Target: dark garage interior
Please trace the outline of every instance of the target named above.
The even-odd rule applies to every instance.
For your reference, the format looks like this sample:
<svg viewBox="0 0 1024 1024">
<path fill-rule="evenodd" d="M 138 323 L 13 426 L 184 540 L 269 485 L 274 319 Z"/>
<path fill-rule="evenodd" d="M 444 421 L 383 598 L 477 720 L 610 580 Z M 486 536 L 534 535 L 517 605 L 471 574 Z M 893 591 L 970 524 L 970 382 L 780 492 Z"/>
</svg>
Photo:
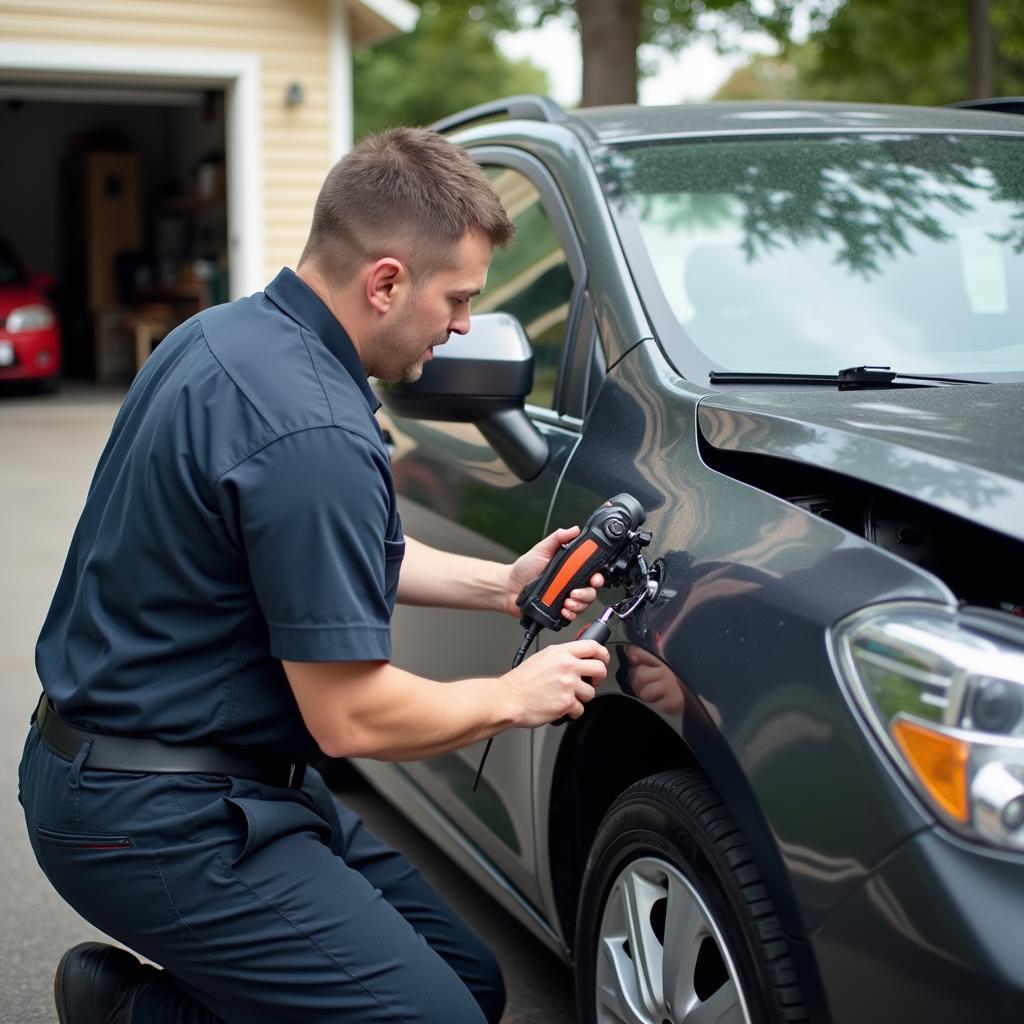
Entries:
<svg viewBox="0 0 1024 1024">
<path fill-rule="evenodd" d="M 173 90 L 44 81 L 0 81 L 0 129 L 5 155 L 0 196 L 0 234 L 20 257 L 30 277 L 40 280 L 58 315 L 63 343 L 63 375 L 106 383 L 127 382 L 167 330 L 196 311 L 228 298 L 224 97 L 222 91 Z"/>
</svg>

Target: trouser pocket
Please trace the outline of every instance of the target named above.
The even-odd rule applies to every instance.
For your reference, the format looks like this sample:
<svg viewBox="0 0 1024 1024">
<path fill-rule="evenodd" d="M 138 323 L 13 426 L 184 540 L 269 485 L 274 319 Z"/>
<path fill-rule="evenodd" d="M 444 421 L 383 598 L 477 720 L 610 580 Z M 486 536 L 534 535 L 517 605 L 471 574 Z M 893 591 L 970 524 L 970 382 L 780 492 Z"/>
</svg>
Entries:
<svg viewBox="0 0 1024 1024">
<path fill-rule="evenodd" d="M 73 832 L 65 832 L 38 826 L 35 832 L 41 843 L 49 843 L 54 845 L 86 850 L 111 849 L 122 849 L 132 846 L 131 836 L 107 834 L 93 834 Z"/>
<path fill-rule="evenodd" d="M 241 847 L 231 851 L 230 865 L 235 868 L 245 859 L 251 860 L 258 854 L 283 840 L 304 838 L 330 847 L 331 831 L 329 824 L 303 802 L 289 800 L 275 801 L 238 797 L 226 797 L 225 801 L 243 827 Z"/>
<path fill-rule="evenodd" d="M 159 869 L 151 853 L 138 847 L 131 835 L 123 833 L 81 832 L 39 825 L 34 829 L 37 858 L 46 876 L 63 899 L 92 925 L 130 946 L 141 936 L 166 926 L 169 920 L 169 906 L 160 880 Z"/>
</svg>

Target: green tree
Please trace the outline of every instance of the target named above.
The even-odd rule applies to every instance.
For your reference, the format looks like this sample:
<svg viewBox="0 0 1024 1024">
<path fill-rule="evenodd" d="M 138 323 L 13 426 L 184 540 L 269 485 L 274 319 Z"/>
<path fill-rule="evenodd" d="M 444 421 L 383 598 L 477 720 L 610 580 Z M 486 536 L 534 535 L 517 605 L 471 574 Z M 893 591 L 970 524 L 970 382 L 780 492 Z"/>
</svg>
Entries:
<svg viewBox="0 0 1024 1024">
<path fill-rule="evenodd" d="M 795 0 L 605 0 L 416 0 L 423 12 L 416 31 L 357 55 L 355 65 L 357 133 L 392 121 L 394 110 L 403 120 L 429 121 L 439 109 L 450 111 L 491 97 L 527 91 L 547 91 L 538 70 L 526 62 L 507 62 L 497 51 L 493 40 L 498 31 L 539 25 L 549 19 L 566 19 L 579 28 L 582 56 L 582 106 L 637 102 L 637 82 L 644 69 L 638 65 L 638 47 L 647 43 L 667 52 L 677 52 L 698 37 L 711 37 L 723 50 L 725 26 L 764 30 L 785 38 Z"/>
<path fill-rule="evenodd" d="M 667 52 L 677 52 L 698 37 L 710 37 L 721 47 L 725 47 L 721 29 L 727 25 L 753 30 L 766 30 L 778 37 L 786 37 L 791 21 L 794 0 L 779 0 L 767 5 L 756 0 L 531 0 L 526 8 L 538 23 L 556 17 L 572 19 L 578 26 L 581 40 L 583 73 L 581 106 L 588 106 L 637 102 L 638 79 L 642 71 L 637 62 L 637 48 L 643 44 L 651 44 Z"/>
<path fill-rule="evenodd" d="M 502 0 L 490 0 L 486 7 L 464 0 L 449 0 L 442 5 L 434 0 L 416 0 L 422 11 L 415 30 L 355 55 L 353 68 L 355 136 L 397 125 L 426 125 L 452 112 L 501 96 L 522 93 L 547 93 L 550 87 L 546 73 L 529 62 L 508 60 L 496 47 L 495 36 L 499 30 L 515 28 L 519 24 L 515 5 Z"/>
<path fill-rule="evenodd" d="M 838 98 L 891 100 L 900 99 L 917 103 L 945 103 L 971 96 L 1014 93 L 1024 87 L 1024 64 L 1020 53 L 1024 40 L 1019 0 L 962 0 L 938 5 L 930 0 L 849 0 L 828 19 L 822 21 L 810 40 L 819 49 L 817 62 L 808 84 L 827 87 Z"/>
<path fill-rule="evenodd" d="M 931 0 L 846 0 L 838 5 L 832 0 L 814 0 L 811 35 L 803 45 L 786 44 L 779 58 L 756 59 L 733 76 L 718 93 L 719 98 L 774 98 L 773 90 L 783 87 L 782 97 L 930 104 L 942 104 L 970 97 L 1024 93 L 1024 5 L 1018 0 L 961 0 L 939 4 Z"/>
</svg>

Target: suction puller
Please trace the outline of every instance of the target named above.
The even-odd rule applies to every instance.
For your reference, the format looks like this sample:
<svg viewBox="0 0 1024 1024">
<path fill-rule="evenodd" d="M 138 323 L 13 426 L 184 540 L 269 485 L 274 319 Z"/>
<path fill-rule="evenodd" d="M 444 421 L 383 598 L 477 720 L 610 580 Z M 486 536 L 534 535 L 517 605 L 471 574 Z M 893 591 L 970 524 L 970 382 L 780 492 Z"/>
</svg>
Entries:
<svg viewBox="0 0 1024 1024">
<path fill-rule="evenodd" d="M 542 629 L 561 630 L 569 621 L 560 613 L 566 598 L 573 589 L 589 586 L 590 579 L 599 572 L 604 578 L 606 587 L 625 587 L 627 595 L 623 600 L 609 607 L 598 620 L 586 627 L 576 639 L 593 637 L 603 643 L 611 633 L 606 621 L 615 613 L 622 619 L 633 613 L 649 597 L 652 583 L 656 595 L 658 582 L 654 581 L 641 551 L 651 543 L 652 533 L 640 529 L 647 515 L 640 502 L 630 494 L 622 492 L 605 502 L 592 513 L 578 535 L 555 554 L 541 575 L 527 584 L 517 600 L 525 633 L 513 660 L 513 667 L 520 664 L 529 648 Z M 487 741 L 473 786 L 476 791 L 493 739 Z M 598 630 L 603 636 L 592 635 L 587 630 Z M 564 718 L 553 724 L 562 724 L 569 719 Z"/>
</svg>

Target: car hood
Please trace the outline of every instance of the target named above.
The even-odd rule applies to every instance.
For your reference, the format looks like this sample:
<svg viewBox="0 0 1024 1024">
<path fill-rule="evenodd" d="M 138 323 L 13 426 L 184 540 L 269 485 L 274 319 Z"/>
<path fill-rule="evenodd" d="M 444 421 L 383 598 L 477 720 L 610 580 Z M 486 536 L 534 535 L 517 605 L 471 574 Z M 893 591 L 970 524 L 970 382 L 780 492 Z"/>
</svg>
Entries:
<svg viewBox="0 0 1024 1024">
<path fill-rule="evenodd" d="M 8 314 L 16 308 L 27 305 L 38 304 L 48 304 L 38 289 L 26 286 L 14 285 L 0 286 L 0 323 L 4 320 Z"/>
<path fill-rule="evenodd" d="M 1024 540 L 1024 383 L 904 389 L 891 391 L 735 392 L 705 396 L 698 408 L 699 427 L 706 442 L 719 449 L 773 456 L 824 468 L 903 494 Z"/>
</svg>

